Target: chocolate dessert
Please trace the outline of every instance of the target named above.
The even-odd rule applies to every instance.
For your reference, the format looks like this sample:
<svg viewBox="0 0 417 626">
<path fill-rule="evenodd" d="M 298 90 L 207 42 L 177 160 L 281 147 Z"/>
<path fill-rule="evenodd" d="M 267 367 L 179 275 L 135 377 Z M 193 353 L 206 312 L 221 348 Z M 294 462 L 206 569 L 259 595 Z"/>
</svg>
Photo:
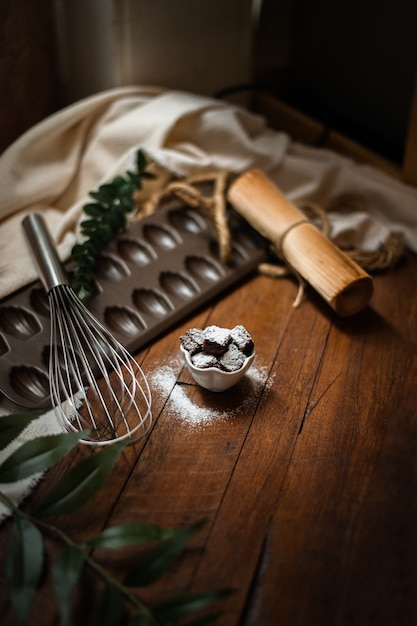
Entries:
<svg viewBox="0 0 417 626">
<path fill-rule="evenodd" d="M 191 361 L 195 367 L 203 369 L 214 367 L 227 372 L 234 372 L 239 370 L 243 365 L 247 357 L 252 354 L 254 347 L 254 343 L 251 336 L 244 326 L 238 325 L 232 329 L 224 328 L 214 325 L 212 325 L 203 330 L 194 328 L 189 329 L 180 339 L 181 345 L 191 355 Z"/>
</svg>

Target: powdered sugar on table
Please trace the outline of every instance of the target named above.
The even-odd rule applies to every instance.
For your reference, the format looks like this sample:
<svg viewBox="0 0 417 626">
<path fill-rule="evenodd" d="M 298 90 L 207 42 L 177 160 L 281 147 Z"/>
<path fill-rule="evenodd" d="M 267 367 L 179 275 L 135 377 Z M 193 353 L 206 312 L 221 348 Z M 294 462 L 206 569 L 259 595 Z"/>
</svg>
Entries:
<svg viewBox="0 0 417 626">
<path fill-rule="evenodd" d="M 260 396 L 266 384 L 268 370 L 259 366 L 254 366 L 246 375 L 251 385 L 251 391 L 242 396 L 242 401 L 231 410 L 224 411 L 213 406 L 202 406 L 197 404 L 197 400 L 193 398 L 195 385 L 179 382 L 178 378 L 181 362 L 180 358 L 174 358 L 169 362 L 156 367 L 148 372 L 147 376 L 151 389 L 152 394 L 168 395 L 166 409 L 173 417 L 184 421 L 193 426 L 207 425 L 212 422 L 222 419 L 232 419 L 243 414 L 252 406 L 255 398 Z M 211 402 L 216 402 L 215 396 Z M 201 396 L 198 401 L 202 401 Z"/>
</svg>

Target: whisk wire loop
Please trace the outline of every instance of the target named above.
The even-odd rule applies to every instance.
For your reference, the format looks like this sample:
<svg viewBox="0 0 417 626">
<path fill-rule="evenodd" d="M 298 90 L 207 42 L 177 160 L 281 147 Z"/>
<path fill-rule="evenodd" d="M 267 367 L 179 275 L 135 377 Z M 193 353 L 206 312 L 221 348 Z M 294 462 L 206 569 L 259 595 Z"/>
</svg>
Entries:
<svg viewBox="0 0 417 626">
<path fill-rule="evenodd" d="M 50 386 L 51 394 L 60 421 L 66 429 L 72 430 L 93 429 L 100 441 L 108 438 L 110 433 L 118 433 L 117 440 L 134 434 L 138 428 L 145 428 L 141 422 L 133 431 L 129 423 L 129 412 L 139 415 L 143 413 L 139 405 L 144 405 L 145 409 L 144 422 L 150 412 L 150 388 L 139 365 L 127 351 L 91 313 L 79 299 L 69 285 L 63 285 L 49 292 L 52 322 L 51 329 Z M 122 429 L 124 436 L 119 435 Z"/>
<path fill-rule="evenodd" d="M 49 293 L 49 298 L 51 310 L 51 340 L 53 364 L 49 367 L 55 375 L 50 375 L 51 395 L 58 410 L 60 419 L 64 426 L 71 430 L 76 431 L 75 422 L 80 430 L 90 427 L 97 429 L 97 425 L 91 412 L 89 402 L 85 405 L 92 423 L 81 419 L 80 413 L 76 411 L 82 400 L 86 401 L 85 385 L 91 386 L 95 384 L 93 375 L 90 371 L 88 361 L 84 372 L 80 370 L 79 361 L 82 348 L 79 333 L 74 328 L 73 321 L 70 316 L 65 316 L 61 313 L 66 310 L 68 304 L 62 297 L 67 290 L 63 287 L 52 289 Z M 62 397 L 66 397 L 66 406 L 61 405 Z M 71 290 L 66 294 L 71 298 Z M 68 404 L 72 410 L 68 412 Z"/>
<path fill-rule="evenodd" d="M 30 214 L 23 219 L 23 226 L 49 300 L 51 321 L 49 363 L 50 395 L 58 419 L 65 430 L 73 431 L 91 429 L 91 435 L 82 441 L 91 445 L 105 445 L 128 438 L 132 441 L 146 433 L 152 421 L 150 387 L 139 364 L 108 330 L 88 309 L 74 292 L 62 267 L 51 237 L 41 216 L 36 214 Z"/>
</svg>

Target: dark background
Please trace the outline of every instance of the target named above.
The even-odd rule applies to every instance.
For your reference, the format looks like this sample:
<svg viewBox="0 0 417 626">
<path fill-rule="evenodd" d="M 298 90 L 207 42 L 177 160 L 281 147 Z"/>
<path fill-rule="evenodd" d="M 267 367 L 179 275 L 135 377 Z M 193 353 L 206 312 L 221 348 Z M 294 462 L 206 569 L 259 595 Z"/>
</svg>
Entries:
<svg viewBox="0 0 417 626">
<path fill-rule="evenodd" d="M 254 42 L 252 75 L 254 83 L 267 81 L 272 91 L 301 110 L 328 124 L 397 163 L 402 162 L 417 64 L 417 0 L 338 0 L 263 0 L 258 30 Z M 0 0 L 0 152 L 30 126 L 67 104 L 61 90 L 57 60 L 53 0 Z"/>
</svg>

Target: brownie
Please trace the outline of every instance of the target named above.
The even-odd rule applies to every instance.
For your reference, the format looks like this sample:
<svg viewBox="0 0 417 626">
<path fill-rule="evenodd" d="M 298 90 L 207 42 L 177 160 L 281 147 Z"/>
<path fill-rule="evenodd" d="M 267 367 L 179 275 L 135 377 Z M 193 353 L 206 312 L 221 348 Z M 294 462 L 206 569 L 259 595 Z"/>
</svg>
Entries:
<svg viewBox="0 0 417 626">
<path fill-rule="evenodd" d="M 202 350 L 204 335 L 202 330 L 197 328 L 190 328 L 184 335 L 180 337 L 180 341 L 182 346 L 186 350 L 192 355 Z"/>
<path fill-rule="evenodd" d="M 215 367 L 226 372 L 234 372 L 239 370 L 243 365 L 247 357 L 253 352 L 254 344 L 251 336 L 243 325 L 236 325 L 232 330 L 214 325 L 212 325 L 203 330 L 196 328 L 189 329 L 180 339 L 181 344 L 184 349 L 189 352 L 192 364 L 196 367 L 203 369 Z"/>
<path fill-rule="evenodd" d="M 224 353 L 232 340 L 229 329 L 213 325 L 208 327 L 204 331 L 204 336 L 202 348 L 204 352 L 218 356 Z"/>
<path fill-rule="evenodd" d="M 246 357 L 244 353 L 233 343 L 228 346 L 228 347 L 224 354 L 220 356 L 218 360 L 220 365 L 221 369 L 228 372 L 233 372 L 239 370 L 243 365 L 245 361 Z"/>
<path fill-rule="evenodd" d="M 206 369 L 206 368 L 215 367 L 219 368 L 219 362 L 216 356 L 204 353 L 205 352 L 198 352 L 191 357 L 191 361 L 195 367 Z"/>
<path fill-rule="evenodd" d="M 252 352 L 255 345 L 251 336 L 244 326 L 240 325 L 236 325 L 230 332 L 231 337 L 234 344 L 248 357 Z"/>
</svg>

